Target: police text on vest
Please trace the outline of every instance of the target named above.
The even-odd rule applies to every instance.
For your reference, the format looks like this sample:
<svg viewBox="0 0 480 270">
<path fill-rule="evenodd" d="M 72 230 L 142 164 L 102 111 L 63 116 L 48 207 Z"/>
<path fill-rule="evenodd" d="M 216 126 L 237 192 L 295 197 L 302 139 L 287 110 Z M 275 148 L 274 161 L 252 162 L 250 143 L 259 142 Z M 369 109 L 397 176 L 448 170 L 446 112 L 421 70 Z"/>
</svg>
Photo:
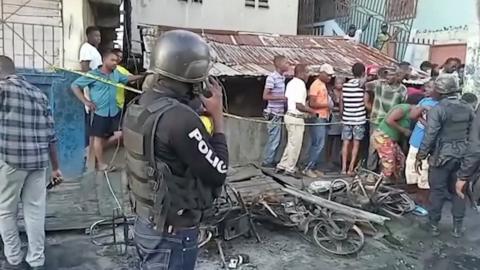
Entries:
<svg viewBox="0 0 480 270">
<path fill-rule="evenodd" d="M 206 142 L 203 138 L 202 134 L 198 128 L 197 128 L 192 131 L 188 135 L 190 139 L 195 139 L 198 143 L 198 150 L 204 155 L 206 159 L 218 172 L 223 174 L 227 173 L 227 167 L 224 162 L 224 161 L 219 159 L 218 157 L 214 155 L 213 151 L 211 150 Z"/>
</svg>

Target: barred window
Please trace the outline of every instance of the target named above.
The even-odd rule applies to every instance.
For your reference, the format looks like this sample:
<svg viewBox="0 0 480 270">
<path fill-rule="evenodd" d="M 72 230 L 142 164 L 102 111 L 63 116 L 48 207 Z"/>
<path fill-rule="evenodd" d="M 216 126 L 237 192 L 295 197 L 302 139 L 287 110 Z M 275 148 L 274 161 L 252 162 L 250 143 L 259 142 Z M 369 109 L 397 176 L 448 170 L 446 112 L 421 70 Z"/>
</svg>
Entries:
<svg viewBox="0 0 480 270">
<path fill-rule="evenodd" d="M 259 8 L 269 8 L 269 5 L 268 0 L 258 0 L 259 2 Z"/>
<path fill-rule="evenodd" d="M 417 0 L 388 0 L 387 3 L 387 14 L 386 19 L 390 22 L 394 21 L 398 21 L 415 18 L 416 14 L 417 2 Z"/>
<path fill-rule="evenodd" d="M 255 7 L 255 0 L 245 0 L 245 6 L 248 7 Z"/>
</svg>

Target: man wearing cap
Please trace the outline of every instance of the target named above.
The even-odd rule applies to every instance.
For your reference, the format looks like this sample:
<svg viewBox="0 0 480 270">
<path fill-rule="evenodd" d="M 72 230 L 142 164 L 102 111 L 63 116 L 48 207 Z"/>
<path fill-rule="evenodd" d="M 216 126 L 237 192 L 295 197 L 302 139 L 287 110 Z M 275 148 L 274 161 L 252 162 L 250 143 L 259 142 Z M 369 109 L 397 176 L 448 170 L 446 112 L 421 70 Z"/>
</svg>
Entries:
<svg viewBox="0 0 480 270">
<path fill-rule="evenodd" d="M 344 39 L 351 41 L 352 41 L 358 44 L 360 41 L 362 33 L 365 32 L 371 22 L 372 16 L 369 16 L 366 22 L 361 29 L 357 29 L 356 25 L 354 24 L 352 24 L 350 25 L 348 30 L 347 35 L 344 36 Z"/>
<path fill-rule="evenodd" d="M 442 74 L 435 80 L 435 87 L 434 91 L 440 95 L 440 100 L 439 104 L 431 109 L 428 114 L 424 138 L 417 153 L 415 167 L 417 172 L 420 172 L 422 167 L 422 161 L 429 156 L 429 177 L 430 193 L 429 226 L 433 236 L 438 236 L 440 233 L 438 225 L 440 221 L 444 202 L 451 199 L 452 203 L 453 228 L 452 235 L 457 238 L 462 236 L 462 229 L 465 212 L 465 199 L 454 193 L 457 180 L 457 173 L 460 169 L 461 161 L 467 152 L 469 130 L 474 118 L 474 112 L 471 106 L 456 95 L 459 90 L 458 80 L 456 76 L 452 74 Z"/>
<path fill-rule="evenodd" d="M 310 126 L 310 130 L 311 144 L 309 148 L 308 162 L 306 167 L 303 172 L 307 177 L 315 178 L 323 174 L 321 171 L 316 170 L 325 142 L 327 134 L 327 128 L 326 124 L 328 121 L 330 114 L 330 109 L 332 101 L 329 97 L 326 85 L 332 78 L 334 74 L 334 70 L 332 66 L 328 64 L 323 64 L 320 69 L 320 73 L 317 78 L 310 87 L 308 95 L 309 105 L 314 110 L 316 115 L 309 120 L 309 123 L 316 125 Z"/>
</svg>

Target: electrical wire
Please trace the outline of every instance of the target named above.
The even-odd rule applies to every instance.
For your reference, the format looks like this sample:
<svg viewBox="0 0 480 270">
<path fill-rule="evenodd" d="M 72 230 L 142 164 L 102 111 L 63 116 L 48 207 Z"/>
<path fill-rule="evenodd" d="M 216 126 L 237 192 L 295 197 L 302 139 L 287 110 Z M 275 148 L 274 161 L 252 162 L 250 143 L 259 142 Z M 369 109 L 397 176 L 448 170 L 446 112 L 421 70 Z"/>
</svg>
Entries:
<svg viewBox="0 0 480 270">
<path fill-rule="evenodd" d="M 114 162 L 119 151 L 120 147 L 120 137 L 117 141 L 116 149 L 115 150 L 110 161 L 107 166 L 107 170 L 104 171 L 105 178 L 110 192 L 114 199 L 118 207 L 122 214 L 124 214 L 124 211 L 122 206 L 112 187 L 110 179 L 108 173 L 108 168 L 110 168 Z M 123 121 L 124 114 L 123 113 L 123 108 L 120 113 L 120 119 L 119 123 L 120 123 L 118 128 L 117 131 L 121 131 L 121 124 Z"/>
</svg>

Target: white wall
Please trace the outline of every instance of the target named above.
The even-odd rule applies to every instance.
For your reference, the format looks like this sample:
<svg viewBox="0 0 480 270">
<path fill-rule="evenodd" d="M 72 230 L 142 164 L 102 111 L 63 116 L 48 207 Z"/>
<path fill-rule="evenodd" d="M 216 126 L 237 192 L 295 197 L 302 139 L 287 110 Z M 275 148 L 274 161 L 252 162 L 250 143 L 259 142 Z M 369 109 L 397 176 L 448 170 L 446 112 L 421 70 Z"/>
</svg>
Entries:
<svg viewBox="0 0 480 270">
<path fill-rule="evenodd" d="M 140 36 L 136 26 L 140 24 L 163 25 L 176 27 L 244 31 L 285 34 L 290 34 L 295 35 L 297 31 L 298 0 L 270 0 L 268 9 L 258 7 L 258 5 L 254 8 L 245 6 L 245 0 L 203 0 L 203 4 L 197 3 L 192 3 L 192 0 L 185 2 L 174 0 L 136 0 L 132 2 L 132 35 L 133 41 L 132 46 L 135 51 L 139 51 L 139 43 L 135 42 L 140 40 Z"/>
<path fill-rule="evenodd" d="M 67 68 L 76 69 L 80 69 L 79 58 L 79 50 L 81 45 L 85 42 L 86 38 L 85 31 L 87 27 L 94 24 L 94 20 L 88 0 L 64 0 L 63 9 L 64 39 L 64 66 Z"/>
</svg>

